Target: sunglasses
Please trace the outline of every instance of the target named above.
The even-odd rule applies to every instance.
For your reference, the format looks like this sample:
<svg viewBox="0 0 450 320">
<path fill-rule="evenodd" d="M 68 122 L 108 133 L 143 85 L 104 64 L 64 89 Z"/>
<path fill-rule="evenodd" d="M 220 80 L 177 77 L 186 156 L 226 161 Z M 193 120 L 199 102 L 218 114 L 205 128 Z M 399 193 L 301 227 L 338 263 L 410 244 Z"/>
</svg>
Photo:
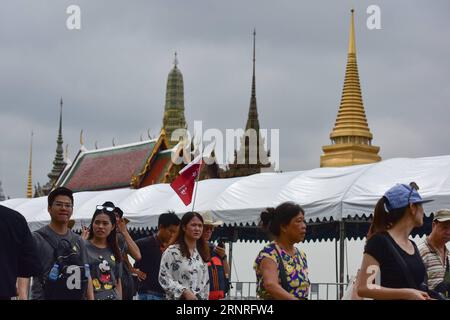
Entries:
<svg viewBox="0 0 450 320">
<path fill-rule="evenodd" d="M 408 203 L 410 203 L 410 199 L 414 190 L 418 191 L 419 189 L 418 185 L 414 182 L 412 182 L 408 185 L 411 187 L 411 190 L 408 197 Z"/>
<path fill-rule="evenodd" d="M 113 212 L 115 208 L 113 207 L 105 206 L 101 205 L 97 205 L 96 208 L 98 210 L 103 210 L 109 212 Z"/>
</svg>

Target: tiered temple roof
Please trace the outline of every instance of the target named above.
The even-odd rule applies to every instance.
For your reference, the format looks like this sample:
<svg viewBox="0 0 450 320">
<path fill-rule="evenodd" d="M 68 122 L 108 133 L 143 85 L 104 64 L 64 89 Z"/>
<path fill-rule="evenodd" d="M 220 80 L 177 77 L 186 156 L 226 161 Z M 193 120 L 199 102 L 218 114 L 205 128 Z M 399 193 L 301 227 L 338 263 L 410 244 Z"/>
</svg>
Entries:
<svg viewBox="0 0 450 320">
<path fill-rule="evenodd" d="M 71 189 L 75 192 L 84 191 L 104 190 L 129 187 L 136 188 L 140 188 L 151 184 L 163 182 L 166 171 L 170 162 L 170 150 L 167 150 L 167 145 L 165 134 L 161 132 L 161 135 L 156 139 L 129 144 L 94 150 L 81 150 L 76 157 L 71 166 L 58 180 L 57 185 L 66 187 Z"/>
</svg>

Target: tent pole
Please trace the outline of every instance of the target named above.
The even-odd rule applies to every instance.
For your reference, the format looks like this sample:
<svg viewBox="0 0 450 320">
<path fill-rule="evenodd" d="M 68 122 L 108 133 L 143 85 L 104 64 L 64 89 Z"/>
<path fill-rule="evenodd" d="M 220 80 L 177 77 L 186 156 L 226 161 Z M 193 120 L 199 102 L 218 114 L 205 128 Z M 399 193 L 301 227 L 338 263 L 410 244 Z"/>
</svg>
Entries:
<svg viewBox="0 0 450 320">
<path fill-rule="evenodd" d="M 233 243 L 231 240 L 229 243 L 229 252 L 228 257 L 229 261 L 228 261 L 230 268 L 229 281 L 231 281 L 232 267 L 233 250 Z"/>
<path fill-rule="evenodd" d="M 335 241 L 335 262 L 336 278 L 336 283 L 340 282 L 339 281 L 338 272 L 338 261 L 337 242 L 338 240 L 336 236 Z M 336 286 L 336 296 L 337 298 L 339 293 L 338 290 L 338 286 Z"/>
<path fill-rule="evenodd" d="M 345 255 L 345 223 L 342 219 L 339 223 L 340 248 L 339 253 L 340 253 L 339 274 L 340 289 L 339 299 L 341 299 L 343 295 L 344 287 L 343 285 L 344 281 L 344 275 Z"/>
</svg>

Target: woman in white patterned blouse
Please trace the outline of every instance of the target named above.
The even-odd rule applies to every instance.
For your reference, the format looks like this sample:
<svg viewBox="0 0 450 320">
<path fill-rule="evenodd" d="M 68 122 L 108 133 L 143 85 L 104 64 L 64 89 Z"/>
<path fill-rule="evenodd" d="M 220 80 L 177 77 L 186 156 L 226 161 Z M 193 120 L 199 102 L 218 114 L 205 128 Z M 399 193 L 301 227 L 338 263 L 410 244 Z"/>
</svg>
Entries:
<svg viewBox="0 0 450 320">
<path fill-rule="evenodd" d="M 204 300 L 208 299 L 209 291 L 209 277 L 207 263 L 210 259 L 208 245 L 201 238 L 203 230 L 203 219 L 200 214 L 193 212 L 188 212 L 182 217 L 178 236 L 176 242 L 165 250 L 162 256 L 159 275 L 159 281 L 162 287 L 166 292 L 167 299 L 195 300 Z"/>
</svg>

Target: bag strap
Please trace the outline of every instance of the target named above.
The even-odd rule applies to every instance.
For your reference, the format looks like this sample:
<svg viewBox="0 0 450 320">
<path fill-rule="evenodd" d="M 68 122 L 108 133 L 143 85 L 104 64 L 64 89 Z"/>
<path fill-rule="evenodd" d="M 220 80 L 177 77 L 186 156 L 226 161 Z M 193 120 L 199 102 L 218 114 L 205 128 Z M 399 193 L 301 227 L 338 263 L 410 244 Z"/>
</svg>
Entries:
<svg viewBox="0 0 450 320">
<path fill-rule="evenodd" d="M 409 285 L 410 286 L 415 289 L 419 289 L 418 288 L 413 278 L 411 272 L 408 266 L 403 258 L 395 247 L 391 240 L 390 240 L 388 235 L 384 234 L 383 235 L 388 245 L 388 247 L 393 255 L 396 261 L 402 269 L 403 273 L 404 274 Z"/>
<path fill-rule="evenodd" d="M 44 230 L 40 229 L 34 232 L 38 233 L 53 249 L 54 251 L 55 260 L 57 258 L 57 254 L 58 244 L 56 241 L 57 240 L 52 239 Z"/>
<path fill-rule="evenodd" d="M 47 233 L 44 230 L 40 229 L 34 232 L 38 233 L 41 237 L 42 236 L 45 241 L 52 247 L 54 251 L 54 255 L 55 261 L 58 260 L 59 255 L 60 253 L 58 252 L 59 246 L 59 241 L 53 238 Z M 70 245 L 70 247 L 72 247 L 76 245 L 76 240 L 71 239 L 73 240 L 62 239 L 62 241 L 67 241 Z"/>
<path fill-rule="evenodd" d="M 282 260 L 281 254 L 278 249 L 276 244 L 274 242 L 274 248 L 277 254 L 276 256 L 278 265 L 279 276 L 280 278 L 282 288 L 286 291 L 289 292 L 289 289 L 287 281 L 287 277 L 283 261 Z"/>
</svg>

